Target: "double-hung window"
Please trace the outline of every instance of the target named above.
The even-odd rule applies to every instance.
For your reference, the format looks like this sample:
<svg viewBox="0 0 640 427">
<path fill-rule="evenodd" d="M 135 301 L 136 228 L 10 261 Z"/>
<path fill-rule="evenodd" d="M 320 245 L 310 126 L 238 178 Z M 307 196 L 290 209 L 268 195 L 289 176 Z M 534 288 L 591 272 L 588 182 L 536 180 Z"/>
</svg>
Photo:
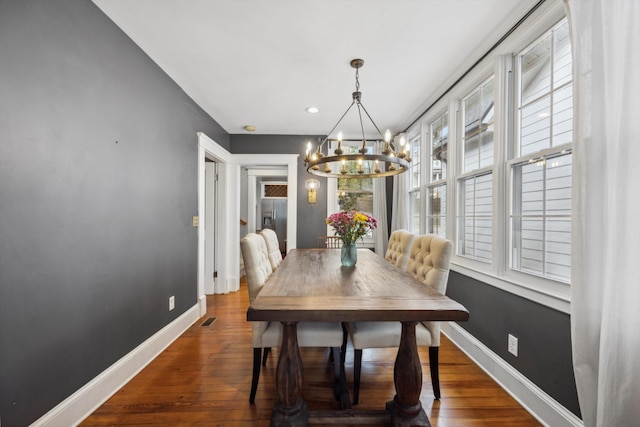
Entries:
<svg viewBox="0 0 640 427">
<path fill-rule="evenodd" d="M 409 204 L 410 218 L 409 231 L 416 234 L 420 234 L 421 216 L 421 200 L 420 196 L 421 188 L 421 177 L 420 140 L 420 136 L 418 135 L 410 139 L 410 154 L 411 162 L 409 168 Z"/>
<path fill-rule="evenodd" d="M 461 111 L 462 115 L 461 172 L 458 179 L 458 210 L 457 251 L 459 255 L 490 263 L 492 259 L 493 195 L 494 103 L 494 80 L 493 75 L 475 88 L 462 99 Z"/>
<path fill-rule="evenodd" d="M 429 166 L 430 174 L 429 183 L 427 189 L 427 232 L 431 234 L 435 234 L 446 239 L 447 188 L 446 182 L 447 176 L 448 147 L 449 133 L 448 113 L 446 112 L 430 123 L 428 127 L 429 131 L 430 151 L 430 162 Z"/>
<path fill-rule="evenodd" d="M 572 116 L 572 66 L 568 22 L 564 19 L 536 41 L 516 56 L 518 119 L 515 157 L 510 161 L 511 185 L 510 267 L 518 271 L 568 283 L 570 276 L 571 230 Z"/>
</svg>

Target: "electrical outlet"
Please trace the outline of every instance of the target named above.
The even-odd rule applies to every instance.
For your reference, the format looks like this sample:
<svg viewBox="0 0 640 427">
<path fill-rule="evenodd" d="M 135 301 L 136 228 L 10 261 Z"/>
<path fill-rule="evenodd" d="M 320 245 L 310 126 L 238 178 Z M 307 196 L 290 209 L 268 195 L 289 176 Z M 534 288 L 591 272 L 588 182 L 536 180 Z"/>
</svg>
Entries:
<svg viewBox="0 0 640 427">
<path fill-rule="evenodd" d="M 170 296 L 169 299 L 169 311 L 173 310 L 175 307 L 175 296 Z"/>
<path fill-rule="evenodd" d="M 508 351 L 516 357 L 518 357 L 518 339 L 514 336 L 510 334 L 508 334 Z"/>
</svg>

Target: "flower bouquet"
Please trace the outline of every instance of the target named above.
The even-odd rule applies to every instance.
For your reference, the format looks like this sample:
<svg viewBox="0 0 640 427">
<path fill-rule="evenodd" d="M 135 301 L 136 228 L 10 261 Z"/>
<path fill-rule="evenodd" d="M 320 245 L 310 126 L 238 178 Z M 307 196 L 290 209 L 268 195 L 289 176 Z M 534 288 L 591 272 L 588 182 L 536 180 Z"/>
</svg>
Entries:
<svg viewBox="0 0 640 427">
<path fill-rule="evenodd" d="M 341 211 L 331 215 L 326 219 L 326 223 L 334 228 L 336 237 L 337 235 L 343 243 L 341 256 L 342 264 L 349 267 L 355 265 L 357 258 L 357 253 L 355 245 L 356 241 L 366 235 L 369 231 L 377 228 L 377 220 L 373 217 L 361 212 L 351 211 Z"/>
</svg>

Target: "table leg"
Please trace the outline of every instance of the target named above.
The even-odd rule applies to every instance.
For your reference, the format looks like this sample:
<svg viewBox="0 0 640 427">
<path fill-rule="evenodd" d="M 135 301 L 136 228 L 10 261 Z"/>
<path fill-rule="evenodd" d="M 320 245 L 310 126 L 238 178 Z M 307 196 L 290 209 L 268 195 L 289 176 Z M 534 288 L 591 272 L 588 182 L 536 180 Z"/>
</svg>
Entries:
<svg viewBox="0 0 640 427">
<path fill-rule="evenodd" d="M 273 427 L 307 426 L 308 413 L 307 409 L 307 405 L 302 396 L 303 372 L 303 367 L 297 340 L 297 322 L 282 322 L 283 326 L 283 336 L 276 373 L 276 379 L 277 399 L 272 412 L 270 424 Z"/>
<path fill-rule="evenodd" d="M 417 347 L 415 330 L 417 322 L 402 322 L 401 338 L 397 356 L 394 367 L 394 381 L 396 389 L 394 400 L 387 402 L 386 407 L 390 414 L 394 426 L 425 426 L 430 427 L 431 425 L 420 401 L 420 395 L 422 387 L 422 369 Z"/>
</svg>

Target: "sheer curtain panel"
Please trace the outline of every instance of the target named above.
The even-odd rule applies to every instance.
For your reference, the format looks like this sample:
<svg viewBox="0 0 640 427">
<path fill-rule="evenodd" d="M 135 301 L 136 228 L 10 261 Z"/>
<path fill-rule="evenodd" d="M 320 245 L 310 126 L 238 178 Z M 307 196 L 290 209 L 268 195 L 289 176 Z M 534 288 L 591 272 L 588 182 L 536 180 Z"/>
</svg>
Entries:
<svg viewBox="0 0 640 427">
<path fill-rule="evenodd" d="M 391 227 L 391 231 L 399 230 L 408 228 L 409 220 L 408 195 L 408 189 L 409 185 L 408 182 L 409 176 L 407 172 L 393 177 L 393 197 Z"/>
<path fill-rule="evenodd" d="M 640 283 L 638 268 L 640 257 L 640 200 L 638 186 L 640 182 L 640 0 L 565 0 L 565 8 L 570 24 L 573 49 L 574 96 L 573 191 L 571 285 L 571 313 L 573 360 L 581 411 L 585 427 L 640 426 Z"/>
<path fill-rule="evenodd" d="M 373 232 L 374 240 L 374 248 L 376 253 L 383 257 L 384 257 L 388 244 L 387 209 L 386 196 L 386 178 L 384 179 L 374 179 L 373 181 L 375 197 L 373 201 L 373 216 L 378 220 L 378 228 Z"/>
</svg>

